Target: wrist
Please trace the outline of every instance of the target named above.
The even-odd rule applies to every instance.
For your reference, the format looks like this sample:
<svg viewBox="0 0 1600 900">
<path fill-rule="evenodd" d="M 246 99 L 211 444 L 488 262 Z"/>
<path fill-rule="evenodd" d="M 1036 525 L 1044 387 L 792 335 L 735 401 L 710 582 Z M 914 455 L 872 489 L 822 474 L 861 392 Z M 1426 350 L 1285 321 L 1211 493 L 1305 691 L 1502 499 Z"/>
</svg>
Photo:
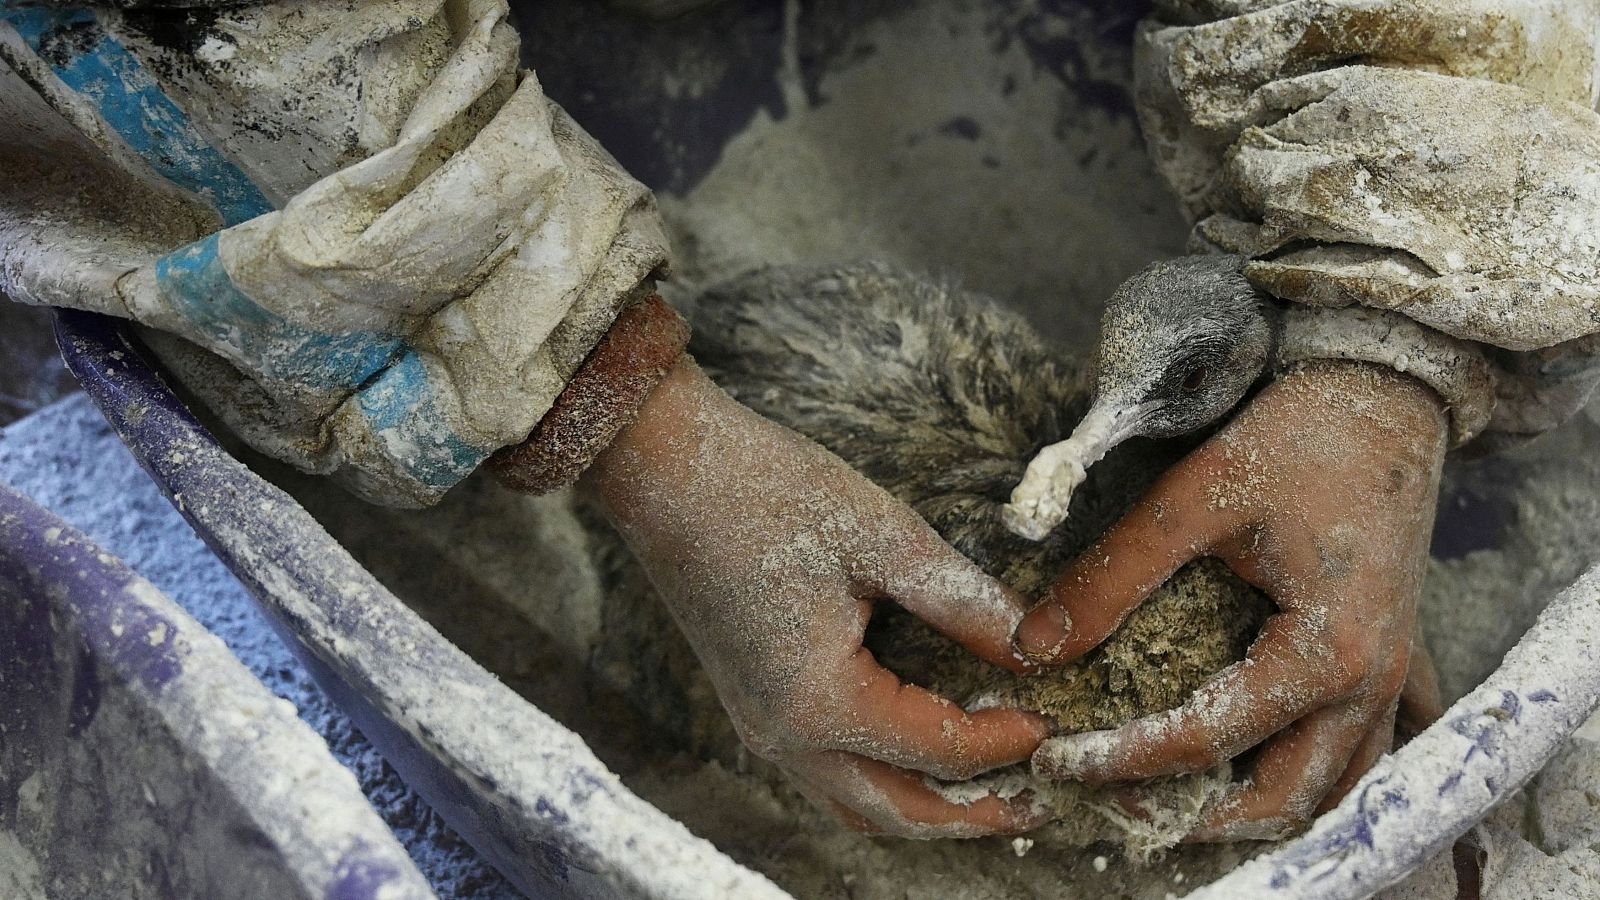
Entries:
<svg viewBox="0 0 1600 900">
<path fill-rule="evenodd" d="M 686 352 L 667 370 L 639 405 L 637 417 L 621 430 L 597 459 L 597 464 L 620 453 L 634 453 L 645 452 L 680 439 L 696 428 L 695 412 L 721 392 Z"/>
<path fill-rule="evenodd" d="M 682 359 L 689 336 L 688 325 L 660 296 L 652 294 L 623 310 L 525 441 L 494 454 L 489 466 L 506 485 L 526 493 L 545 493 L 572 484 L 637 417 L 656 386 Z"/>
<path fill-rule="evenodd" d="M 1330 426 L 1364 443 L 1397 451 L 1407 450 L 1443 457 L 1448 426 L 1447 406 L 1436 391 L 1420 379 L 1379 364 L 1347 360 L 1322 359 L 1303 362 L 1279 377 L 1277 384 L 1286 392 L 1290 414 L 1312 428 Z"/>
<path fill-rule="evenodd" d="M 647 486 L 679 484 L 690 474 L 681 470 L 685 460 L 693 459 L 707 427 L 707 414 L 723 402 L 731 403 L 686 353 L 665 372 L 639 405 L 636 418 L 621 429 L 580 478 L 579 487 L 596 492 L 607 509 L 614 512 L 636 500 Z"/>
<path fill-rule="evenodd" d="M 1339 360 L 1374 364 L 1407 381 L 1418 380 L 1436 392 L 1446 407 L 1450 446 L 1457 446 L 1470 441 L 1487 427 L 1495 411 L 1498 377 L 1481 347 L 1424 326 L 1395 312 L 1357 306 L 1325 307 L 1291 302 L 1285 313 L 1279 356 L 1282 363 L 1290 367 L 1312 361 Z M 1256 262 L 1247 267 L 1247 277 L 1268 292 L 1291 298 L 1296 294 L 1272 280 L 1269 263 Z"/>
</svg>

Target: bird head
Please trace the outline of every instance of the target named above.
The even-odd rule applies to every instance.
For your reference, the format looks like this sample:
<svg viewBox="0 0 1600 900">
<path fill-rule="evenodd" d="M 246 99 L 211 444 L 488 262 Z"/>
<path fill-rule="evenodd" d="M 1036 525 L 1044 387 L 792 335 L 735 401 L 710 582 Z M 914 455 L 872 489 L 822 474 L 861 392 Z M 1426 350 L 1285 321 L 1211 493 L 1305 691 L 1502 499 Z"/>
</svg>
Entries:
<svg viewBox="0 0 1600 900">
<path fill-rule="evenodd" d="M 1065 518 L 1072 493 L 1086 477 L 1086 469 L 1131 436 L 1172 437 L 1204 427 L 1227 413 L 1259 378 L 1276 350 L 1280 324 L 1279 310 L 1270 298 L 1254 289 L 1243 276 L 1243 257 L 1205 254 L 1156 263 L 1126 281 L 1109 300 L 1103 317 L 1093 404 L 1068 439 L 1044 448 L 1031 462 L 1000 515 L 1008 528 L 1018 534 L 1038 541 Z"/>
<path fill-rule="evenodd" d="M 1112 296 L 1103 315 L 1093 405 L 1083 424 L 1098 428 L 1106 439 L 1100 453 L 1133 436 L 1174 437 L 1211 424 L 1233 408 L 1265 370 L 1277 342 L 1278 309 L 1269 297 L 1255 289 L 1243 276 L 1243 257 L 1200 254 L 1156 263 L 1127 280 Z"/>
</svg>

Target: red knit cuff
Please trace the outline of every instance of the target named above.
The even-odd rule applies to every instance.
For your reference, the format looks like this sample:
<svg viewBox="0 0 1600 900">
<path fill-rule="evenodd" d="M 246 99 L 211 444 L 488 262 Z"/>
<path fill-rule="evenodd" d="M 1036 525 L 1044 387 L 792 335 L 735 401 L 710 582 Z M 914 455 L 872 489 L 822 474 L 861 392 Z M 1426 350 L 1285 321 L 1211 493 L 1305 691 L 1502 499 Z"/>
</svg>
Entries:
<svg viewBox="0 0 1600 900">
<path fill-rule="evenodd" d="M 645 399 L 681 356 L 691 335 L 687 323 L 659 295 L 654 294 L 623 310 L 559 395 L 553 405 L 524 442 L 497 452 L 487 464 L 502 482 L 519 491 L 541 495 L 573 483 L 622 430 L 634 422 Z"/>
</svg>

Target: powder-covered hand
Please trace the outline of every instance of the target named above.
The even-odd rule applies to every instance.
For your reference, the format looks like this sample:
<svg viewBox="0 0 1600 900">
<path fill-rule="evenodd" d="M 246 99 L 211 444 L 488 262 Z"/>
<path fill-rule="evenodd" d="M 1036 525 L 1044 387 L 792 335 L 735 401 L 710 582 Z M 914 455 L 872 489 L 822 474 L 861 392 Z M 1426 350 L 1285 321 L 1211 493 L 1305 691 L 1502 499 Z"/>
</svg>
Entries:
<svg viewBox="0 0 1600 900">
<path fill-rule="evenodd" d="M 1003 798 L 967 785 L 943 785 L 1027 759 L 1050 730 L 1043 717 L 1007 708 L 968 713 L 942 697 L 901 682 L 861 646 L 874 601 L 891 598 L 993 664 L 1020 670 L 1009 640 L 1027 605 L 948 546 L 921 518 L 822 447 L 738 405 L 685 360 L 654 390 L 635 424 L 626 429 L 585 476 L 683 628 L 748 749 L 782 767 L 808 796 L 859 828 L 915 837 L 963 837 L 1029 830 L 1047 818 L 1026 795 Z"/>
<path fill-rule="evenodd" d="M 1279 378 L 1216 436 L 1168 472 L 1124 519 L 1074 562 L 1018 629 L 1018 648 L 1029 658 L 1048 665 L 1076 659 L 1106 638 L 1143 599 L 1182 565 L 1200 555 L 1213 555 L 1273 598 L 1281 610 L 1269 619 L 1243 661 L 1224 670 L 1178 709 L 1131 722 L 1119 729 L 1050 739 L 1033 758 L 1036 773 L 1098 784 L 1205 770 L 1265 741 L 1250 778 L 1223 797 L 1191 840 L 1274 838 L 1303 826 L 1314 813 L 1337 802 L 1392 744 L 1403 688 L 1412 716 L 1437 716 L 1438 699 L 1429 662 L 1413 650 L 1417 603 L 1427 558 L 1444 448 L 1444 414 L 1438 396 L 1410 377 L 1361 363 L 1317 361 Z"/>
</svg>

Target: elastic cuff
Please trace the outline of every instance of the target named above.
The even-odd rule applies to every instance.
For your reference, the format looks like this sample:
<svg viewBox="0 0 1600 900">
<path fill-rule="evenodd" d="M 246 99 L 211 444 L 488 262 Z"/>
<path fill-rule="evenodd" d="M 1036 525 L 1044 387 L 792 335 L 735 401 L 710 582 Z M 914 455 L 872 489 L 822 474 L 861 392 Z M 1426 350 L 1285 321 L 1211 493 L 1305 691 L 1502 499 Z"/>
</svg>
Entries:
<svg viewBox="0 0 1600 900">
<path fill-rule="evenodd" d="M 622 311 L 525 442 L 499 451 L 488 461 L 488 467 L 507 487 L 533 494 L 547 493 L 572 484 L 621 431 L 635 421 L 644 400 L 679 359 L 691 335 L 687 323 L 659 295 L 654 294 Z"/>
<path fill-rule="evenodd" d="M 1342 359 L 1380 364 L 1417 378 L 1437 392 L 1444 401 L 1449 414 L 1451 446 L 1461 446 L 1474 438 L 1487 427 L 1495 410 L 1497 377 L 1493 366 L 1477 346 L 1433 330 L 1396 313 L 1362 307 L 1324 308 L 1291 304 L 1285 313 L 1285 324 L 1279 358 L 1282 366 L 1312 359 Z"/>
</svg>

